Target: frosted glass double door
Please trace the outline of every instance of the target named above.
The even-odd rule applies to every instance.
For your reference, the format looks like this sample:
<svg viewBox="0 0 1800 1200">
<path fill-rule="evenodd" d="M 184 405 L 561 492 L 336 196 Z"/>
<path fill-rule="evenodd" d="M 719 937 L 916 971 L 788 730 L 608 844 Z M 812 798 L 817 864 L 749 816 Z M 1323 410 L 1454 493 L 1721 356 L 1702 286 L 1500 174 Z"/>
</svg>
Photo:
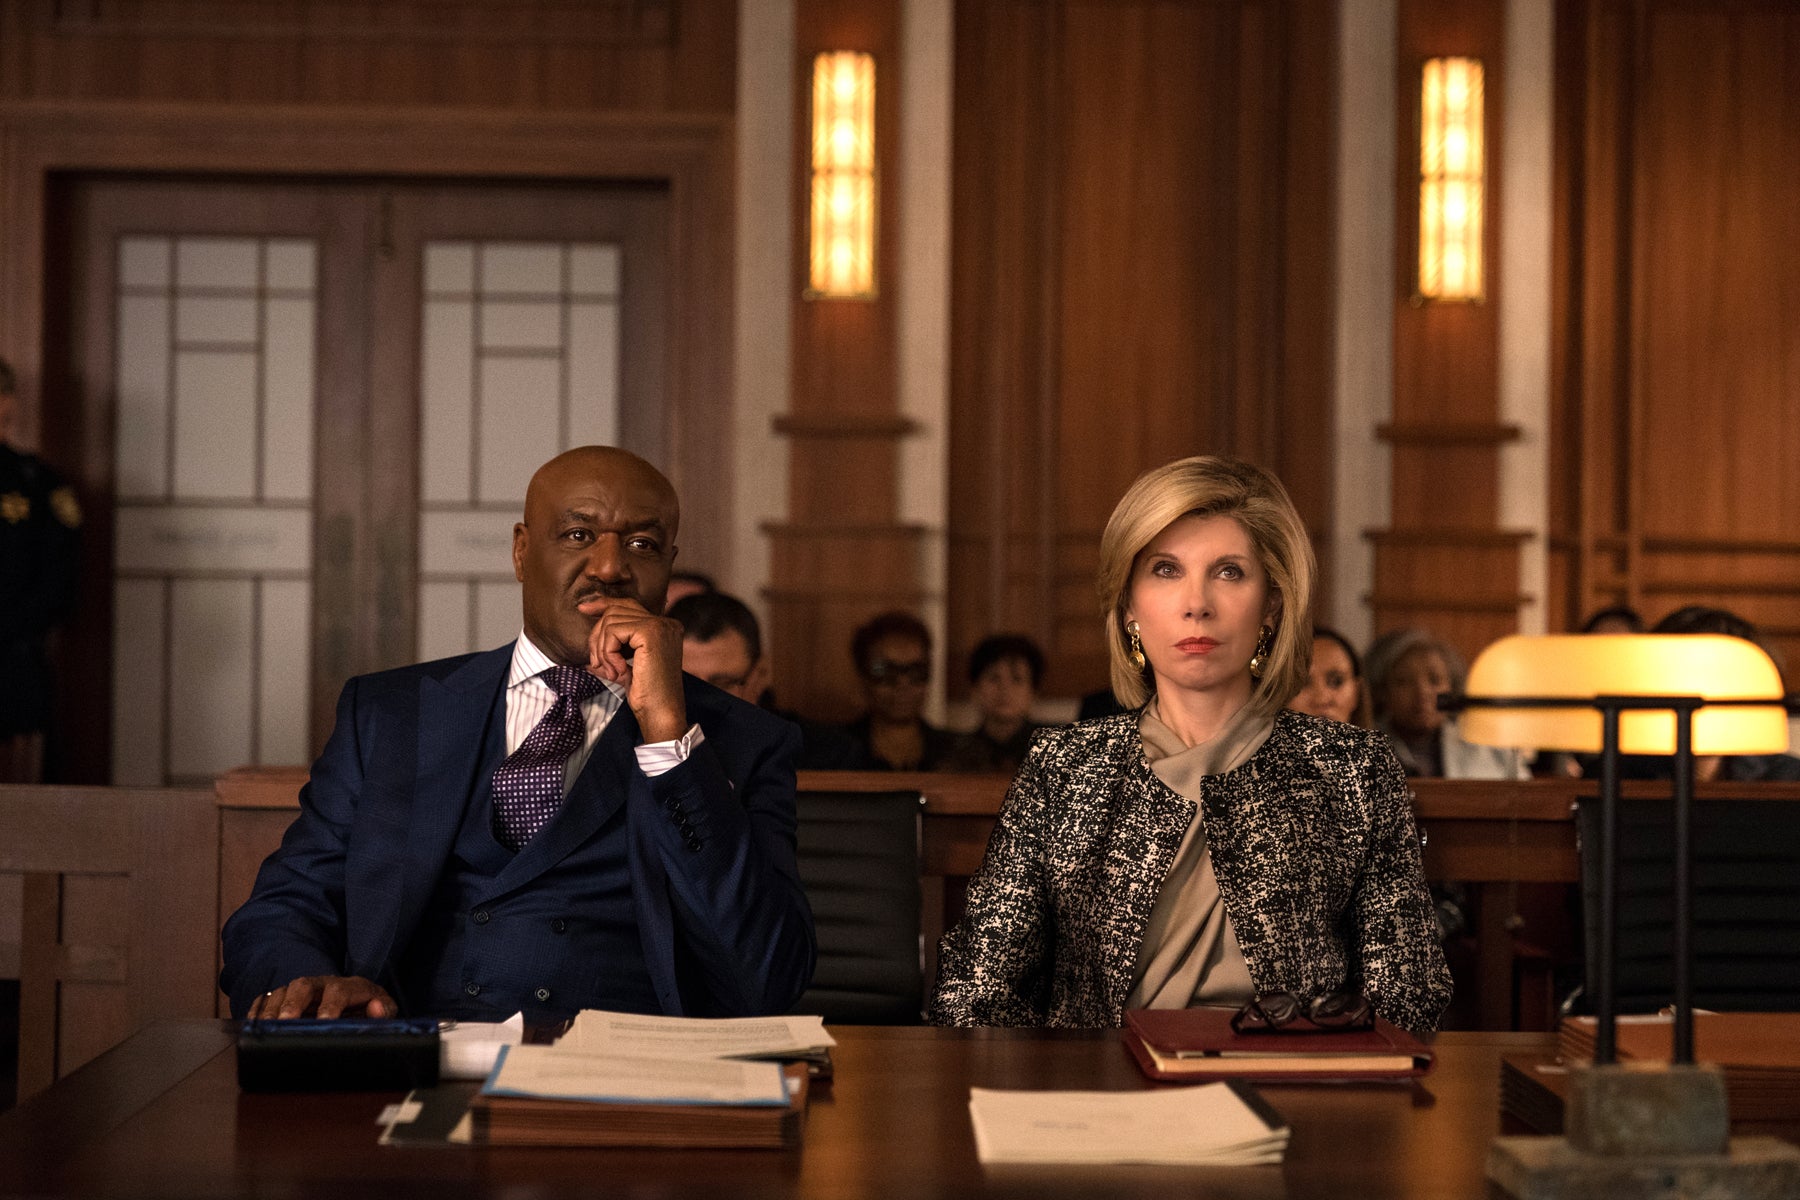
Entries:
<svg viewBox="0 0 1800 1200">
<path fill-rule="evenodd" d="M 201 782 L 237 765 L 307 763 L 322 743 L 342 681 L 359 672 L 501 644 L 516 634 L 521 615 L 509 544 L 531 470 L 564 447 L 591 442 L 622 444 L 657 459 L 665 449 L 663 227 L 665 193 L 655 189 L 339 183 L 287 185 L 89 181 L 71 188 L 78 293 L 71 306 L 71 377 L 90 455 L 109 462 L 112 506 L 91 522 L 89 561 L 106 558 L 111 611 L 77 634 L 69 674 L 111 697 L 73 736 L 108 756 L 115 784 Z"/>
</svg>

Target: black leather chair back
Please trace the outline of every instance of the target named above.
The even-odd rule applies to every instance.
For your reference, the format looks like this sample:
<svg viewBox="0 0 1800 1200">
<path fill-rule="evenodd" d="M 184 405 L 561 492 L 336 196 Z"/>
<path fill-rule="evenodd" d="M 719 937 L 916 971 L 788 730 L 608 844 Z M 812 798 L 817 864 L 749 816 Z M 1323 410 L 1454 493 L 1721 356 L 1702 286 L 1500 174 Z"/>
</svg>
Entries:
<svg viewBox="0 0 1800 1200">
<path fill-rule="evenodd" d="M 1700 1008 L 1721 1011 L 1800 1011 L 1800 800 L 1773 799 L 1697 799 L 1693 816 L 1694 1004 Z M 1672 1003 L 1673 803 L 1668 798 L 1620 800 L 1616 993 L 1618 1013 L 1653 1012 Z M 1598 799 L 1580 800 L 1578 809 L 1589 1006 L 1599 925 Z"/>
<path fill-rule="evenodd" d="M 818 940 L 818 965 L 811 985 L 792 1011 L 822 1014 L 830 1024 L 916 1024 L 921 1020 L 923 984 L 920 951 L 920 819 L 923 800 L 917 791 L 869 792 L 802 791 L 798 795 L 798 868 L 813 911 Z"/>
</svg>

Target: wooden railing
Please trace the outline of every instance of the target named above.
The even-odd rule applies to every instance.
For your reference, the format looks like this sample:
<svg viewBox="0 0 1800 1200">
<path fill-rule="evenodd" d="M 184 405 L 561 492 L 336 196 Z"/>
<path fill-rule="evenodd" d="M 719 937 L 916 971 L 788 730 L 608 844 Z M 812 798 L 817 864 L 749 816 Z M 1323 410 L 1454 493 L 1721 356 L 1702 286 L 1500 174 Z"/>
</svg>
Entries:
<svg viewBox="0 0 1800 1200">
<path fill-rule="evenodd" d="M 1573 810 L 1577 797 L 1596 795 L 1595 780 L 1472 781 L 1413 779 L 1416 817 L 1425 839 L 1424 868 L 1429 881 L 1456 881 L 1470 889 L 1476 948 L 1475 977 L 1460 979 L 1458 986 L 1476 997 L 1476 1020 L 1482 1028 L 1508 1028 L 1513 1021 L 1515 953 L 1518 931 L 1507 889 L 1520 884 L 1573 884 L 1580 879 Z M 926 798 L 921 831 L 921 930 L 927 980 L 934 977 L 937 939 L 961 914 L 967 879 L 977 870 L 1009 782 L 1008 777 L 925 773 L 801 772 L 799 788 L 822 791 L 916 789 Z M 221 777 L 217 788 L 220 811 L 220 919 L 248 897 L 257 864 L 274 848 L 289 821 L 307 772 L 301 769 L 244 768 Z M 1700 798 L 1751 797 L 1800 800 L 1800 784 L 1714 784 L 1698 787 Z M 1627 799 L 1667 796 L 1667 785 L 1635 783 L 1625 785 Z"/>
</svg>

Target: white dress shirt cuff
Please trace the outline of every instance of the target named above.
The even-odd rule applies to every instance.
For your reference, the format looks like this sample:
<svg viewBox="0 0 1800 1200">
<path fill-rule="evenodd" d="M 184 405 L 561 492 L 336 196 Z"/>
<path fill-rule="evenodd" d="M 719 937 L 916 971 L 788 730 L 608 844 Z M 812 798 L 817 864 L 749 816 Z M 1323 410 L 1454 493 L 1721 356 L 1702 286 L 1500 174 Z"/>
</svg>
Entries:
<svg viewBox="0 0 1800 1200">
<path fill-rule="evenodd" d="M 699 726 L 695 724 L 690 726 L 687 732 L 679 739 L 638 745 L 635 752 L 640 768 L 647 777 L 655 777 L 664 774 L 686 760 L 693 750 L 703 743 L 704 736 Z"/>
</svg>

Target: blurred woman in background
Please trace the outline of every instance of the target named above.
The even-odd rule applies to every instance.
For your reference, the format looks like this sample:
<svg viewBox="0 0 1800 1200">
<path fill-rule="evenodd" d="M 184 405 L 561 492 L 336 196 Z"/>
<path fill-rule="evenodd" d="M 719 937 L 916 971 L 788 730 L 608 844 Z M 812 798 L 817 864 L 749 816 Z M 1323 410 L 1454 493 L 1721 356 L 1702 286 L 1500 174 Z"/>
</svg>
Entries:
<svg viewBox="0 0 1800 1200">
<path fill-rule="evenodd" d="M 1036 700 L 1045 667 L 1044 653 L 1031 638 L 1020 634 L 994 634 L 982 640 L 969 655 L 970 696 L 980 714 L 974 731 L 964 736 L 944 766 L 945 770 L 1012 774 L 1024 759 L 1033 732 L 1041 727 L 1031 720 L 1031 710 Z"/>
<path fill-rule="evenodd" d="M 1372 724 L 1369 701 L 1359 658 L 1348 640 L 1334 629 L 1315 625 L 1307 682 L 1289 706 L 1299 712 L 1369 728 Z"/>
<path fill-rule="evenodd" d="M 1520 751 L 1473 745 L 1461 739 L 1455 720 L 1438 708 L 1438 697 L 1448 692 L 1461 692 L 1467 676 L 1462 658 L 1450 644 L 1424 630 L 1415 628 L 1392 632 L 1377 640 L 1368 657 L 1368 680 L 1373 702 L 1376 727 L 1389 735 L 1395 753 L 1409 776 L 1461 779 L 1521 779 L 1529 777 Z"/>
</svg>

